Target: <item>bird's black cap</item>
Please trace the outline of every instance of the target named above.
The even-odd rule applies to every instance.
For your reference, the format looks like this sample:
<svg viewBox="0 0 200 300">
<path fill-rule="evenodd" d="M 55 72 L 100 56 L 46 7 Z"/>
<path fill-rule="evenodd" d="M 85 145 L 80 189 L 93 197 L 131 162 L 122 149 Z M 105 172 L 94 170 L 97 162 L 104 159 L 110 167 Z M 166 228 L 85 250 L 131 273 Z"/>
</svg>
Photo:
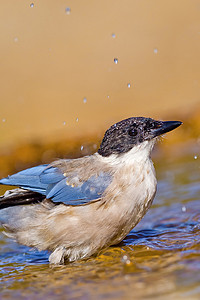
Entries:
<svg viewBox="0 0 200 300">
<path fill-rule="evenodd" d="M 182 124 L 182 122 L 176 121 L 157 121 L 153 119 L 149 118 L 141 117 L 133 117 L 121 121 L 113 125 L 106 131 L 98 152 L 101 156 L 108 156 L 112 154 L 118 154 L 127 152 L 133 148 L 134 146 L 147 140 L 150 140 L 156 137 L 166 133 L 176 128 Z"/>
</svg>

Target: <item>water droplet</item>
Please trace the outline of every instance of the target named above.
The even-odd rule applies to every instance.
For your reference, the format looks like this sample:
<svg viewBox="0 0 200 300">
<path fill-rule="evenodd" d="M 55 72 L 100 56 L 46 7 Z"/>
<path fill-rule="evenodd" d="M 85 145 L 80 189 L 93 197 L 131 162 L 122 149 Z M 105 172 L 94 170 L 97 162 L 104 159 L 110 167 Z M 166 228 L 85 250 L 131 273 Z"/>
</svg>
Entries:
<svg viewBox="0 0 200 300">
<path fill-rule="evenodd" d="M 185 206 L 182 207 L 182 212 L 186 212 L 186 210 L 187 210 Z"/>
<path fill-rule="evenodd" d="M 19 41 L 17 37 L 15 37 L 14 40 L 14 42 L 18 42 Z"/>
<path fill-rule="evenodd" d="M 30 6 L 32 9 L 34 7 L 34 3 L 31 3 Z"/>
<path fill-rule="evenodd" d="M 115 38 L 116 37 L 115 33 L 112 33 L 112 38 Z"/>
<path fill-rule="evenodd" d="M 121 259 L 121 262 L 126 265 L 129 265 L 131 262 L 128 256 L 129 255 L 123 255 Z"/>
<path fill-rule="evenodd" d="M 195 160 L 198 158 L 196 154 L 194 157 Z"/>
<path fill-rule="evenodd" d="M 83 144 L 81 147 L 81 152 L 83 149 Z"/>
<path fill-rule="evenodd" d="M 66 122 L 64 120 L 63 125 L 66 125 Z"/>
<path fill-rule="evenodd" d="M 76 122 L 80 121 L 79 120 L 78 116 L 76 119 Z"/>
<path fill-rule="evenodd" d="M 4 118 L 3 117 L 2 122 L 5 122 L 7 120 Z"/>
<path fill-rule="evenodd" d="M 65 8 L 65 12 L 68 16 L 71 12 L 71 8 L 70 7 L 67 7 Z"/>
<path fill-rule="evenodd" d="M 158 49 L 156 48 L 154 48 L 154 53 L 157 54 L 158 53 Z"/>
<path fill-rule="evenodd" d="M 128 82 L 127 87 L 130 88 L 131 86 L 130 82 L 129 84 Z"/>
<path fill-rule="evenodd" d="M 86 97 L 83 99 L 83 103 L 86 103 L 87 102 L 87 98 Z"/>
<path fill-rule="evenodd" d="M 118 58 L 114 58 L 114 63 L 117 64 L 118 64 Z"/>
</svg>

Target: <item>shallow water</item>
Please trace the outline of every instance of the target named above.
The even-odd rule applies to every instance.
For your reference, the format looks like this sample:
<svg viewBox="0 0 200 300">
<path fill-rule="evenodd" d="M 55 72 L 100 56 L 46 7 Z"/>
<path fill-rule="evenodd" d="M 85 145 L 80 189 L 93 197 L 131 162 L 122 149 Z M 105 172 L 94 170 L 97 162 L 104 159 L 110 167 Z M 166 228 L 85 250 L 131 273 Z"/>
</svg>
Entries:
<svg viewBox="0 0 200 300">
<path fill-rule="evenodd" d="M 156 159 L 156 167 L 158 182 L 158 191 L 152 207 L 142 221 L 130 233 L 120 245 L 105 250 L 100 256 L 62 266 L 53 267 L 48 265 L 48 252 L 39 252 L 17 244 L 0 234 L 0 294 L 2 299 L 40 299 L 44 297 L 51 299 L 149 299 L 200 299 L 200 293 L 200 212 L 200 160 L 191 155 L 179 158 L 173 158 L 169 155 L 166 157 L 162 156 Z"/>
</svg>

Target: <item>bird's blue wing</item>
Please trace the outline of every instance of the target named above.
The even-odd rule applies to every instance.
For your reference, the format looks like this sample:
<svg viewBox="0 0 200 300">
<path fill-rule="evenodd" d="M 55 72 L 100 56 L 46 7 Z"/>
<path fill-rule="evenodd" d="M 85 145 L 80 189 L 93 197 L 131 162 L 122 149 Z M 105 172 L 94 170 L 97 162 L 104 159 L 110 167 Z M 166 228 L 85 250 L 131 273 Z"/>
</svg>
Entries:
<svg viewBox="0 0 200 300">
<path fill-rule="evenodd" d="M 101 172 L 97 175 L 93 175 L 86 181 L 82 181 L 76 173 L 70 179 L 63 174 L 59 168 L 55 167 L 49 167 L 42 172 L 40 176 L 40 180 L 42 184 L 47 184 L 46 197 L 55 201 L 60 201 L 70 205 L 81 204 L 87 203 L 89 201 L 94 200 L 100 198 L 103 193 L 110 183 L 111 181 L 111 176 L 105 172 Z"/>
<path fill-rule="evenodd" d="M 40 166 L 34 167 L 20 172 L 0 180 L 0 184 L 12 185 L 40 193 L 46 196 L 46 198 L 51 199 L 56 202 L 63 202 L 68 205 L 78 205 L 83 204 L 96 199 L 100 198 L 103 193 L 111 181 L 111 176 L 105 172 L 101 172 L 97 175 L 93 175 L 86 181 L 81 180 L 77 174 L 73 174 L 73 178 L 71 175 L 69 180 L 62 172 L 58 167 L 54 167 L 46 165 L 42 165 Z"/>
<path fill-rule="evenodd" d="M 44 195 L 46 194 L 46 185 L 41 182 L 39 176 L 47 167 L 49 165 L 41 165 L 36 167 L 35 167 L 24 170 L 13 175 L 7 177 L 0 180 L 0 184 L 18 186 L 22 188 L 31 190 L 32 191 L 40 193 Z"/>
</svg>

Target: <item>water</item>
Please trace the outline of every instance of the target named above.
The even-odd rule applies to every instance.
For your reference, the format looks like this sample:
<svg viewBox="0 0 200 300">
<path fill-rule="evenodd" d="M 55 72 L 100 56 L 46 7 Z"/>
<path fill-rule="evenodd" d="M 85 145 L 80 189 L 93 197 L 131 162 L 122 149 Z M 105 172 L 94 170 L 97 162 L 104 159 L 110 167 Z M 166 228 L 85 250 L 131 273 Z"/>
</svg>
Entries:
<svg viewBox="0 0 200 300">
<path fill-rule="evenodd" d="M 154 53 L 157 54 L 158 53 L 158 49 L 156 48 L 154 48 Z"/>
<path fill-rule="evenodd" d="M 55 299 L 65 298 L 70 299 L 172 299 L 200 299 L 200 242 L 200 163 L 191 155 L 179 158 L 174 158 L 169 153 L 166 157 L 162 156 L 155 160 L 158 182 L 158 191 L 152 207 L 144 218 L 135 229 L 131 231 L 121 244 L 104 250 L 102 254 L 84 261 L 80 261 L 63 266 L 51 267 L 48 263 L 48 253 L 31 250 L 27 247 L 19 245 L 0 234 L 0 283 L 1 297 L 21 299 L 38 299 L 42 298 Z"/>
<path fill-rule="evenodd" d="M 65 13 L 68 15 L 70 15 L 71 12 L 71 8 L 70 7 L 66 7 L 65 9 Z"/>
</svg>

